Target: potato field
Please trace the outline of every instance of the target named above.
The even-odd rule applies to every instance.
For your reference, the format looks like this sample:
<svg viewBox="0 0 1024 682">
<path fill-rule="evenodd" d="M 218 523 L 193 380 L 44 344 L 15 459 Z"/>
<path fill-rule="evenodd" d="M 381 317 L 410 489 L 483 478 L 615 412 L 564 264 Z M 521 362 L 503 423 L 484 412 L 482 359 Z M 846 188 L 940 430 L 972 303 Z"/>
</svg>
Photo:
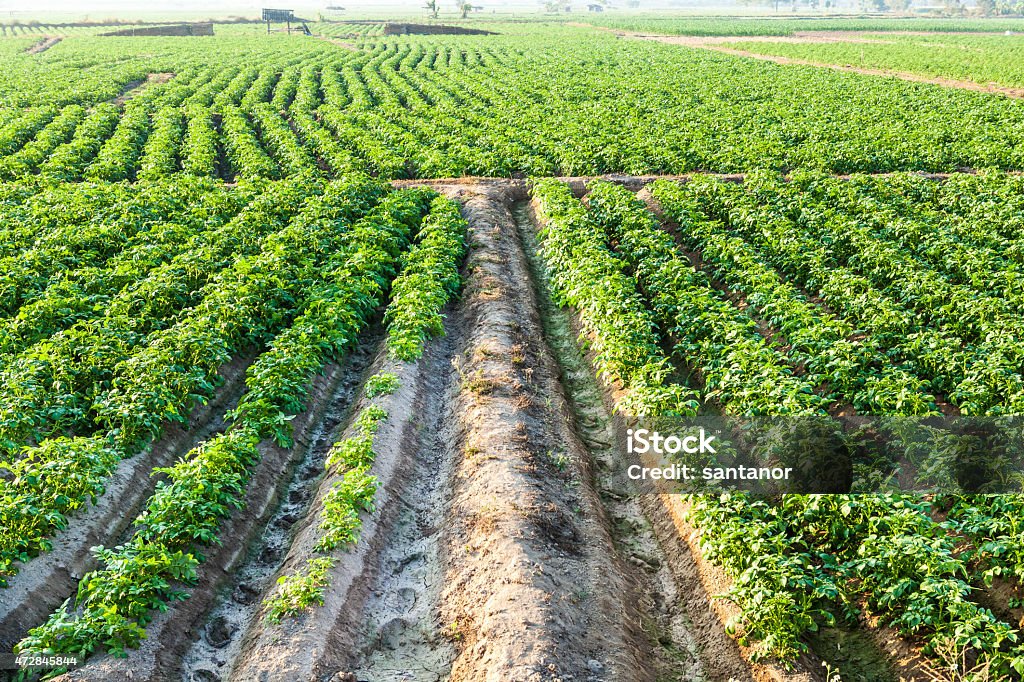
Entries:
<svg viewBox="0 0 1024 682">
<path fill-rule="evenodd" d="M 1023 20 L 660 20 L 646 15 L 581 22 L 474 17 L 460 25 L 482 33 L 423 35 L 420 24 L 310 22 L 311 35 L 268 31 L 262 23 L 215 23 L 213 36 L 105 36 L 123 25 L 4 24 L 0 50 L 0 679 L 81 681 L 480 682 L 989 682 L 1024 679 L 1024 145 Z M 724 422 L 738 457 L 798 469 L 798 483 L 682 490 L 631 483 L 625 472 L 648 463 L 628 447 L 640 426 L 700 424 Z"/>
</svg>

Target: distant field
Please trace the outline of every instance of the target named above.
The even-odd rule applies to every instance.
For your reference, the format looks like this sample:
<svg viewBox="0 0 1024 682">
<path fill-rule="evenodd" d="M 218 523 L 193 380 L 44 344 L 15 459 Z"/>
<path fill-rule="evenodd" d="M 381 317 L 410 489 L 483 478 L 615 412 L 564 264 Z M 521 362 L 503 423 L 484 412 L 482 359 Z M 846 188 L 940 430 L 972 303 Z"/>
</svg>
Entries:
<svg viewBox="0 0 1024 682">
<path fill-rule="evenodd" d="M 816 18 L 779 19 L 770 17 L 746 19 L 723 17 L 691 18 L 681 17 L 662 18 L 645 16 L 602 17 L 593 18 L 588 17 L 586 21 L 595 25 L 621 30 L 678 35 L 710 36 L 715 35 L 758 36 L 784 36 L 803 31 L 870 31 L 985 32 L 1024 31 L 1024 19 L 946 19 L 912 18 Z"/>
<path fill-rule="evenodd" d="M 896 70 L 938 77 L 1009 86 L 1024 86 L 1024 35 L 1003 36 L 975 35 L 906 36 L 876 34 L 862 36 L 862 39 L 878 40 L 878 43 L 852 42 L 807 43 L 745 42 L 735 45 L 741 49 L 753 52 L 832 64 L 849 65 L 867 68 Z"/>
</svg>

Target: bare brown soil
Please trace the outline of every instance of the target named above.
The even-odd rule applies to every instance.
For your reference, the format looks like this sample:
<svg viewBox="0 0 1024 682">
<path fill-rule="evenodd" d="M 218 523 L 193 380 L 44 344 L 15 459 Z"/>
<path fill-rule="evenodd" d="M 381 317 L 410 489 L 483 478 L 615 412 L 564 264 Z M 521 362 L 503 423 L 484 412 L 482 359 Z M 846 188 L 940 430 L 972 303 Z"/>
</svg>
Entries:
<svg viewBox="0 0 1024 682">
<path fill-rule="evenodd" d="M 566 425 L 567 415 L 557 384 L 557 371 L 543 340 L 542 327 L 529 283 L 529 274 L 506 198 L 468 196 L 464 209 L 471 222 L 473 251 L 467 266 L 473 275 L 466 288 L 464 315 L 469 334 L 468 345 L 459 360 L 461 390 L 456 402 L 462 457 L 457 466 L 450 515 L 452 530 L 447 544 L 449 563 L 442 611 L 460 650 L 452 668 L 451 680 L 507 680 L 511 682 L 560 679 L 653 680 L 626 582 L 613 559 L 612 547 L 590 481 L 587 455 Z"/>
<path fill-rule="evenodd" d="M 821 44 L 842 42 L 849 43 L 872 44 L 891 44 L 895 41 L 873 38 L 864 38 L 864 33 L 852 31 L 805 31 L 786 36 L 666 36 L 627 32 L 616 32 L 620 35 L 637 38 L 656 39 L 671 37 L 681 39 L 677 43 L 674 39 L 671 44 L 679 44 L 694 47 L 705 47 L 713 45 L 727 45 L 748 42 L 769 43 L 804 44 Z"/>
<path fill-rule="evenodd" d="M 900 682 L 922 682 L 947 679 L 943 672 L 935 668 L 922 653 L 923 646 L 911 642 L 901 637 L 895 629 L 888 626 L 879 618 L 870 616 L 861 616 L 860 621 L 863 630 L 874 644 L 886 657 L 899 676 Z"/>
<path fill-rule="evenodd" d="M 223 676 L 229 670 L 233 679 L 304 680 L 359 668 L 369 652 L 378 649 L 393 656 L 419 653 L 419 667 L 450 665 L 451 649 L 444 640 L 432 636 L 438 629 L 436 607 L 441 577 L 436 540 L 444 521 L 435 500 L 444 497 L 450 463 L 445 452 L 446 433 L 436 431 L 451 387 L 448 336 L 430 347 L 424 358 L 414 364 L 394 361 L 382 350 L 370 370 L 395 373 L 402 385 L 393 395 L 373 401 L 390 414 L 374 438 L 375 459 L 371 472 L 380 483 L 375 499 L 378 512 L 365 517 L 359 543 L 338 558 L 324 605 L 274 626 L 265 622 L 259 603 L 275 584 L 271 580 L 251 591 L 261 593 L 248 614 L 236 661 L 214 671 Z M 316 484 L 313 501 L 299 523 L 279 573 L 297 570 L 313 555 L 317 534 L 318 513 L 337 476 L 325 476 Z M 422 634 L 427 647 L 411 647 L 412 634 Z M 352 409 L 353 416 L 368 403 L 365 395 Z M 331 435 L 334 442 L 351 434 L 347 431 Z M 224 657 L 228 662 L 235 653 L 228 647 Z"/>
<path fill-rule="evenodd" d="M 62 41 L 64 37 L 56 36 L 46 36 L 39 42 L 30 47 L 26 51 L 27 54 L 39 54 L 51 48 Z"/>
</svg>

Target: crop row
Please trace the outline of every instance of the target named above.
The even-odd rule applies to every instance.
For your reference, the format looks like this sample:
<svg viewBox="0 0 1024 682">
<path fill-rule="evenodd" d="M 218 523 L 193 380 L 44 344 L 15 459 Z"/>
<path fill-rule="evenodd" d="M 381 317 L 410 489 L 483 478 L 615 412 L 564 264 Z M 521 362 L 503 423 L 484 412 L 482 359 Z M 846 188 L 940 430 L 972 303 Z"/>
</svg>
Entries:
<svg viewBox="0 0 1024 682">
<path fill-rule="evenodd" d="M 330 186 L 324 194 L 310 198 L 302 212 L 285 227 L 263 239 L 254 239 L 260 251 L 236 259 L 223 271 L 211 273 L 199 301 L 171 324 L 138 339 L 138 349 L 123 348 L 90 367 L 73 364 L 77 382 L 53 392 L 64 404 L 81 406 L 69 415 L 65 407 L 55 415 L 36 411 L 12 415 L 13 425 L 22 432 L 8 428 L 5 435 L 17 445 L 24 430 L 38 427 L 38 421 L 52 419 L 77 435 L 53 437 L 25 450 L 10 466 L 14 480 L 4 482 L 2 516 L 8 521 L 0 548 L 5 575 L 17 569 L 13 564 L 45 549 L 49 534 L 66 524 L 66 516 L 100 491 L 113 463 L 103 452 L 114 451 L 118 459 L 134 455 L 150 439 L 159 437 L 168 421 L 183 421 L 194 404 L 209 397 L 217 386 L 219 368 L 243 348 L 258 345 L 287 325 L 296 313 L 295 307 L 317 284 L 316 276 L 326 257 L 344 240 L 349 221 L 367 211 L 384 192 L 382 186 L 355 179 L 349 183 Z M 246 220 L 269 217 L 259 211 L 247 211 Z M 88 433 L 92 422 L 100 424 L 99 434 Z M 267 201 L 277 203 L 282 196 L 268 193 Z M 64 399 L 69 388 L 80 392 Z"/>
<path fill-rule="evenodd" d="M 315 556 L 309 556 L 303 566 L 280 577 L 274 592 L 263 602 L 268 620 L 273 623 L 323 602 L 323 593 L 331 583 L 329 571 L 335 562 L 334 550 L 354 544 L 358 539 L 362 525 L 361 514 L 373 512 L 377 481 L 370 471 L 376 456 L 374 449 L 375 433 L 390 416 L 380 403 L 400 387 L 398 376 L 387 373 L 379 373 L 367 380 L 363 393 L 369 402 L 354 419 L 350 436 L 333 445 L 325 463 L 328 474 L 335 479 L 323 498 L 318 516 Z M 404 257 L 401 272 L 391 284 L 391 300 L 385 312 L 390 351 L 402 361 L 413 362 L 421 357 L 427 338 L 444 332 L 441 309 L 460 287 L 458 269 L 465 250 L 465 222 L 459 214 L 458 205 L 443 197 L 435 197 L 412 248 Z"/>
<path fill-rule="evenodd" d="M 774 502 L 733 494 L 695 496 L 691 501 L 690 516 L 700 530 L 705 557 L 723 567 L 732 582 L 728 596 L 739 608 L 731 630 L 758 655 L 789 663 L 808 648 L 806 634 L 859 616 L 862 606 L 904 635 L 920 639 L 943 667 L 956 663 L 940 659 L 949 651 L 965 651 L 1003 674 L 1020 674 L 1024 664 L 1016 630 L 973 600 L 974 582 L 989 581 L 996 575 L 1015 576 L 1014 527 L 1007 528 L 997 509 L 978 511 L 973 497 L 956 504 L 953 523 L 935 523 L 930 503 L 914 495 L 787 495 Z M 541 247 L 546 249 L 547 232 L 564 224 L 566 214 L 574 216 L 572 237 L 583 254 L 598 245 L 608 269 L 635 277 L 631 285 L 610 290 L 597 271 L 572 270 L 572 263 L 546 258 L 555 291 L 564 289 L 559 279 L 573 273 L 573 300 L 560 299 L 564 305 L 614 291 L 622 302 L 641 296 L 665 337 L 676 339 L 676 357 L 681 364 L 696 368 L 701 397 L 736 415 L 764 414 L 781 398 L 764 399 L 761 376 L 773 372 L 769 390 L 793 382 L 785 361 L 745 315 L 748 309 L 760 313 L 776 293 L 795 303 L 792 320 L 783 315 L 773 321 L 781 326 L 808 319 L 830 333 L 829 345 L 843 340 L 834 330 L 851 329 L 789 287 L 744 243 L 701 211 L 708 206 L 703 188 L 689 194 L 666 182 L 653 189 L 678 224 L 679 238 L 701 254 L 692 262 L 640 201 L 620 187 L 594 182 L 587 200 L 589 212 L 567 190 L 548 184 L 534 194 L 556 210 L 542 209 Z M 708 267 L 716 278 L 756 301 L 742 312 L 694 266 Z M 803 382 L 807 402 L 792 405 L 793 414 L 816 414 L 822 410 Z M 891 414 L 913 414 L 920 403 L 914 400 L 884 410 Z M 956 534 L 971 537 L 974 549 L 962 553 Z M 746 235 L 770 229 L 773 222 L 752 223 Z M 725 384 L 715 379 L 720 362 L 727 368 Z M 630 308 L 624 305 L 608 315 L 623 317 Z M 621 379 L 603 372 L 598 371 L 614 387 Z M 866 385 L 851 373 L 853 387 Z M 579 311 L 583 323 L 588 311 Z"/>
<path fill-rule="evenodd" d="M 426 193 L 411 190 L 388 197 L 373 214 L 344 231 L 344 245 L 319 268 L 323 276 L 306 297 L 293 303 L 304 311 L 270 341 L 269 347 L 246 372 L 247 391 L 230 414 L 231 429 L 206 442 L 165 472 L 170 479 L 158 486 L 130 539 L 116 548 L 96 550 L 102 566 L 82 579 L 76 599 L 77 609 L 58 609 L 45 624 L 32 630 L 17 648 L 22 654 L 51 651 L 88 656 L 101 647 L 116 653 L 139 644 L 153 611 L 185 595 L 177 585 L 195 583 L 202 545 L 216 544 L 216 532 L 220 522 L 243 503 L 247 480 L 259 457 L 259 443 L 272 438 L 282 444 L 291 443 L 286 424 L 302 409 L 312 378 L 325 364 L 342 356 L 353 344 L 386 293 L 387 284 L 396 271 L 400 254 L 426 207 Z M 312 336 L 325 339 L 320 345 L 307 343 Z"/>
<path fill-rule="evenodd" d="M 118 179 L 186 172 L 203 175 L 271 177 L 324 170 L 340 176 L 355 161 L 365 170 L 391 177 L 514 174 L 680 173 L 696 169 L 730 172 L 761 168 L 813 168 L 827 171 L 950 170 L 965 167 L 1022 168 L 1019 112 L 1010 102 L 981 93 L 932 88 L 857 75 L 775 66 L 723 55 L 637 41 L 615 44 L 610 36 L 580 28 L 535 27 L 527 31 L 443 43 L 410 35 L 362 41 L 358 50 L 340 50 L 326 41 L 261 41 L 226 36 L 204 43 L 163 44 L 153 57 L 151 38 L 122 43 L 115 53 L 99 39 L 71 38 L 58 45 L 61 56 L 41 65 L 22 55 L 0 56 L 25 82 L 9 79 L 14 107 L 34 107 L 0 120 L 0 173 L 11 178 L 35 174 L 62 145 L 70 145 L 51 166 L 55 176 Z M 124 101 L 113 132 L 108 105 Z M 68 70 L 88 71 L 90 78 L 66 79 Z M 153 74 L 175 74 L 165 83 L 148 78 Z M 58 84 L 70 80 L 76 85 L 64 92 Z M 884 118 L 864 113 L 882 108 Z"/>
</svg>

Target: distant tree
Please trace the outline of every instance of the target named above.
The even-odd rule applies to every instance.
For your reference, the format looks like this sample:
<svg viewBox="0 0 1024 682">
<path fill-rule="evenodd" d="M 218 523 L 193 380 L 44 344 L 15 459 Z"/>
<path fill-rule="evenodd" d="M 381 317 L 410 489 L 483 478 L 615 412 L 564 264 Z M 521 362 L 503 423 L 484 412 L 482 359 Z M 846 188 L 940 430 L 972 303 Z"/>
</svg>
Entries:
<svg viewBox="0 0 1024 682">
<path fill-rule="evenodd" d="M 992 16 L 996 11 L 996 4 L 995 0 L 977 0 L 977 9 L 979 13 L 986 17 Z"/>
<path fill-rule="evenodd" d="M 424 8 L 430 11 L 433 18 L 438 18 L 439 9 L 439 4 L 438 0 L 428 0 L 425 5 Z"/>
<path fill-rule="evenodd" d="M 1014 14 L 1024 14 L 1024 0 L 995 0 L 994 5 L 994 12 L 1001 15 Z"/>
<path fill-rule="evenodd" d="M 458 0 L 456 4 L 458 10 L 461 14 L 461 19 L 466 19 L 468 15 L 473 9 L 472 3 L 464 0 Z"/>
</svg>

